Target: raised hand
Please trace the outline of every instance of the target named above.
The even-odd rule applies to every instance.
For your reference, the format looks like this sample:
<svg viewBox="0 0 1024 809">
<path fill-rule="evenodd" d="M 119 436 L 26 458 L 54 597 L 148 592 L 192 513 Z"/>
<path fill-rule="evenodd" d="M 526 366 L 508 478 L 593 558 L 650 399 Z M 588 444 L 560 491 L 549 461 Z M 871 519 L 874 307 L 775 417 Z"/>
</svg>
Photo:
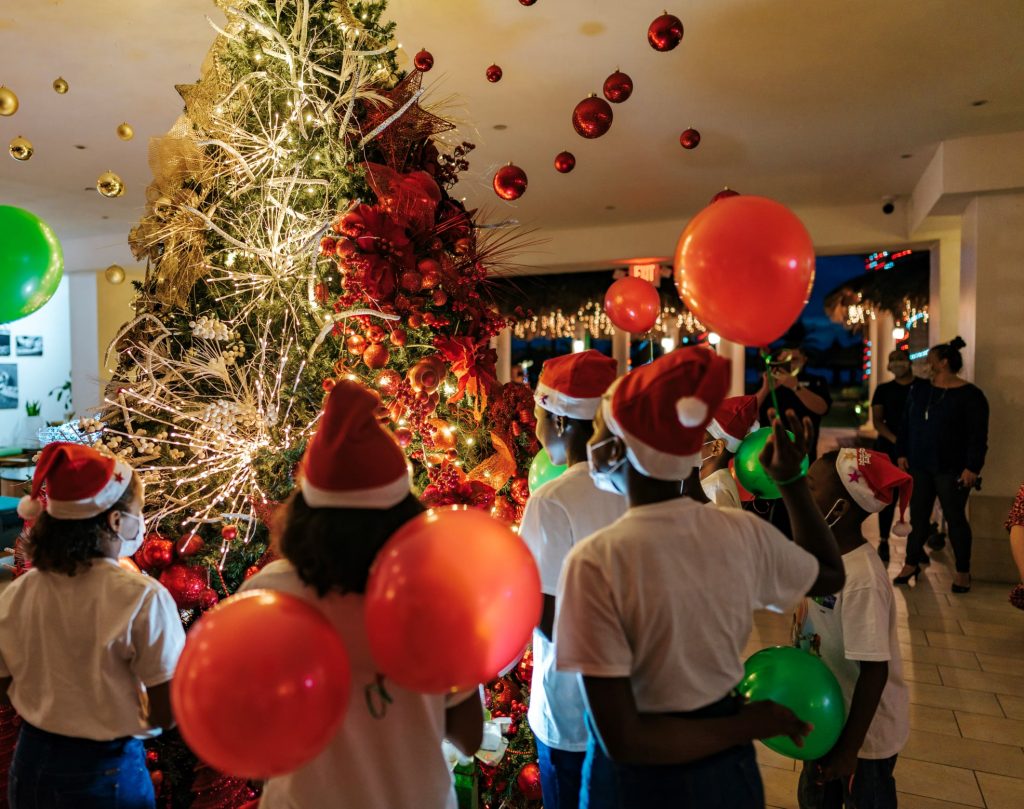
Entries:
<svg viewBox="0 0 1024 809">
<path fill-rule="evenodd" d="M 769 414 L 772 421 L 772 432 L 759 458 L 762 466 L 767 474 L 776 482 L 789 482 L 801 476 L 802 464 L 813 436 L 813 425 L 810 419 L 806 417 L 801 421 L 792 410 L 787 411 L 786 416 L 792 438 L 787 433 L 782 421 L 772 409 Z"/>
</svg>

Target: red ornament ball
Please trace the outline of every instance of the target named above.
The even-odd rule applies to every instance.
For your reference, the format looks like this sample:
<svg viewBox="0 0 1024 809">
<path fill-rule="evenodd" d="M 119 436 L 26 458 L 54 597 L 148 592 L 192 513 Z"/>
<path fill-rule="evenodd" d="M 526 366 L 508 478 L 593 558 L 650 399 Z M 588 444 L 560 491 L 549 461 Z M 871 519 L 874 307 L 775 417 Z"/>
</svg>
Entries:
<svg viewBox="0 0 1024 809">
<path fill-rule="evenodd" d="M 607 77 L 603 86 L 603 93 L 606 99 L 613 103 L 621 103 L 629 99 L 633 91 L 634 87 L 633 82 L 630 76 L 618 70 Z"/>
<path fill-rule="evenodd" d="M 400 287 L 407 293 L 414 294 L 420 291 L 423 286 L 423 279 L 421 273 L 414 271 L 406 271 L 401 274 L 399 281 Z"/>
<path fill-rule="evenodd" d="M 571 152 L 563 151 L 558 154 L 555 159 L 554 164 L 557 171 L 564 174 L 571 172 L 575 168 L 576 162 L 575 156 Z"/>
<path fill-rule="evenodd" d="M 511 484 L 510 493 L 513 500 L 520 505 L 525 505 L 530 496 L 529 484 L 528 479 L 524 477 L 517 477 L 512 480 Z"/>
<path fill-rule="evenodd" d="M 377 376 L 375 382 L 376 386 L 383 396 L 390 397 L 396 394 L 401 383 L 401 376 L 395 371 L 391 369 L 387 369 L 381 371 Z"/>
<path fill-rule="evenodd" d="M 701 138 L 700 132 L 694 128 L 690 127 L 683 131 L 680 136 L 680 143 L 685 149 L 690 150 L 694 149 L 700 144 Z"/>
<path fill-rule="evenodd" d="M 613 116 L 612 108 L 606 100 L 592 95 L 577 104 L 574 110 L 572 118 L 574 128 L 580 136 L 589 139 L 597 138 L 606 134 L 612 124 Z"/>
<path fill-rule="evenodd" d="M 412 443 L 413 437 L 412 431 L 404 427 L 399 427 L 393 432 L 394 437 L 401 447 L 406 448 Z"/>
<path fill-rule="evenodd" d="M 388 350 L 385 346 L 378 344 L 371 344 L 364 351 L 362 357 L 365 364 L 371 369 L 380 369 L 387 365 L 390 359 L 390 354 Z"/>
<path fill-rule="evenodd" d="M 356 334 L 348 337 L 346 341 L 346 347 L 349 352 L 350 353 L 358 355 L 363 353 L 367 346 L 367 341 L 362 335 Z"/>
<path fill-rule="evenodd" d="M 218 604 L 220 600 L 215 590 L 209 587 L 208 587 L 200 594 L 199 605 L 203 611 L 210 609 Z"/>
<path fill-rule="evenodd" d="M 416 69 L 421 72 L 428 72 L 434 66 L 434 59 L 431 53 L 424 49 L 416 54 L 413 61 Z"/>
<path fill-rule="evenodd" d="M 159 761 L 159 755 L 157 751 L 153 750 L 147 750 L 145 756 L 147 765 L 156 765 Z"/>
<path fill-rule="evenodd" d="M 532 762 L 525 765 L 520 771 L 516 781 L 517 786 L 519 790 L 527 800 L 538 800 L 542 799 L 542 795 L 539 766 L 536 763 Z"/>
<path fill-rule="evenodd" d="M 510 163 L 497 171 L 493 179 L 493 187 L 496 194 L 504 200 L 515 200 L 521 197 L 527 188 L 528 181 L 526 173 L 520 168 Z"/>
<path fill-rule="evenodd" d="M 527 684 L 531 683 L 534 664 L 533 652 L 532 649 L 527 649 L 517 666 L 517 673 L 523 683 Z"/>
<path fill-rule="evenodd" d="M 148 535 L 134 557 L 137 564 L 142 568 L 148 570 L 164 568 L 171 564 L 174 558 L 174 544 L 155 532 Z"/>
<path fill-rule="evenodd" d="M 245 570 L 244 578 L 247 580 L 259 573 L 261 568 L 257 565 L 253 565 Z"/>
<path fill-rule="evenodd" d="M 181 536 L 176 543 L 176 551 L 179 556 L 185 558 L 191 557 L 202 550 L 205 546 L 205 542 L 199 534 L 193 533 L 188 533 Z"/>
<path fill-rule="evenodd" d="M 714 195 L 708 204 L 713 204 L 723 199 L 735 196 L 739 196 L 740 193 L 726 187 Z"/>
<path fill-rule="evenodd" d="M 496 64 L 491 64 L 486 70 L 486 77 L 489 82 L 496 83 L 502 79 L 503 75 L 502 68 Z"/>
<path fill-rule="evenodd" d="M 538 1 L 536 0 L 519 0 L 519 3 L 524 6 L 528 7 L 533 5 Z"/>
<path fill-rule="evenodd" d="M 387 336 L 387 334 L 383 327 L 375 324 L 370 326 L 365 330 L 364 334 L 368 341 L 372 343 L 377 344 L 384 342 Z"/>
<path fill-rule="evenodd" d="M 179 563 L 175 563 L 164 569 L 159 578 L 160 583 L 169 591 L 180 609 L 193 609 L 199 606 L 204 592 L 208 589 L 206 569 Z"/>
<path fill-rule="evenodd" d="M 660 52 L 667 52 L 677 47 L 683 38 L 684 34 L 683 24 L 679 18 L 671 14 L 665 13 L 654 20 L 650 25 L 648 31 L 648 41 L 652 48 Z"/>
<path fill-rule="evenodd" d="M 226 525 L 221 530 L 221 535 L 224 540 L 228 542 L 234 541 L 238 535 L 238 527 L 234 525 Z"/>
<path fill-rule="evenodd" d="M 407 341 L 407 334 L 403 329 L 397 328 L 390 332 L 390 340 L 392 344 L 400 347 L 405 345 Z"/>
</svg>

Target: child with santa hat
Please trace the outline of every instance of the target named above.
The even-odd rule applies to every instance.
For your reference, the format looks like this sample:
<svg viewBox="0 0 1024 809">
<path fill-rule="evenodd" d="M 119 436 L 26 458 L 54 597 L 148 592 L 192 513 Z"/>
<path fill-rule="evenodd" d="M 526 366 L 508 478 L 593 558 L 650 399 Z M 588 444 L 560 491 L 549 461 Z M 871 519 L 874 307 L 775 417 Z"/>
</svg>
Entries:
<svg viewBox="0 0 1024 809">
<path fill-rule="evenodd" d="M 758 397 L 751 395 L 726 398 L 717 409 L 706 431 L 704 446 L 711 448 L 704 451 L 700 468 L 701 486 L 708 499 L 720 507 L 741 508 L 742 504 L 738 487 L 730 469 L 729 464 L 745 437 L 759 428 L 758 416 L 759 404 Z"/>
</svg>

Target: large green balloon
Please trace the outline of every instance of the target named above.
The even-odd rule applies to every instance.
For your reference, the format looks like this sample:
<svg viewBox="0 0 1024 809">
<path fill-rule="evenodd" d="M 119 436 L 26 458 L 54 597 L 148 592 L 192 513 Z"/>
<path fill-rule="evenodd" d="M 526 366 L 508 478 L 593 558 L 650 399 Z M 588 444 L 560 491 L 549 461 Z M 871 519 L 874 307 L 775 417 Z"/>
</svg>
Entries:
<svg viewBox="0 0 1024 809">
<path fill-rule="evenodd" d="M 774 481 L 767 475 L 760 462 L 759 458 L 772 432 L 772 427 L 764 427 L 748 435 L 743 441 L 737 451 L 734 466 L 736 475 L 740 483 L 748 492 L 762 499 L 779 499 L 781 494 Z M 805 475 L 809 467 L 809 459 L 805 456 L 800 469 Z M 790 438 L 794 437 L 792 433 L 787 432 Z"/>
<path fill-rule="evenodd" d="M 25 317 L 43 306 L 52 296 L 58 287 L 63 274 L 63 257 L 60 244 L 52 229 L 35 215 L 20 208 L 0 205 L 0 323 L 5 323 Z"/>
<path fill-rule="evenodd" d="M 546 449 L 542 448 L 532 461 L 528 477 L 529 489 L 531 493 L 536 492 L 539 487 L 545 483 L 558 477 L 566 470 L 566 466 L 553 464 Z"/>
<path fill-rule="evenodd" d="M 772 700 L 792 710 L 800 719 L 813 725 L 814 729 L 804 740 L 804 747 L 797 747 L 789 737 L 781 736 L 762 740 L 766 746 L 782 755 L 801 760 L 817 759 L 829 752 L 837 741 L 845 723 L 845 705 L 842 690 L 835 677 L 821 659 L 805 651 L 790 647 L 775 647 L 762 650 L 751 656 L 745 663 L 745 675 L 738 690 L 751 701 Z"/>
</svg>

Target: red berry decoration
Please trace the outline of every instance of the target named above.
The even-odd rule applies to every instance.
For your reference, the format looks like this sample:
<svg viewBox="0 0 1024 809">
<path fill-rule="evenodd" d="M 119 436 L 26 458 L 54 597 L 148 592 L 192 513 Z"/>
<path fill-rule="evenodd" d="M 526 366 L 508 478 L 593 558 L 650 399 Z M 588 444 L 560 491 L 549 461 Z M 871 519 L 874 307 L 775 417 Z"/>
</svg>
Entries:
<svg viewBox="0 0 1024 809">
<path fill-rule="evenodd" d="M 613 113 L 610 105 L 606 100 L 595 95 L 591 95 L 576 105 L 573 114 L 573 126 L 580 136 L 589 139 L 601 137 L 609 130 L 613 119 Z"/>
<path fill-rule="evenodd" d="M 575 168 L 576 162 L 575 156 L 571 152 L 563 151 L 558 154 L 555 159 L 554 164 L 557 171 L 564 174 L 571 172 Z"/>
<path fill-rule="evenodd" d="M 517 777 L 516 784 L 519 790 L 527 800 L 539 800 L 543 797 L 542 795 L 539 766 L 535 763 L 531 762 L 524 766 Z"/>
<path fill-rule="evenodd" d="M 224 540 L 230 542 L 235 540 L 238 535 L 238 528 L 234 525 L 226 525 L 221 530 L 221 535 Z"/>
<path fill-rule="evenodd" d="M 510 163 L 497 171 L 493 179 L 493 187 L 496 194 L 504 200 L 515 200 L 521 197 L 526 190 L 528 182 L 526 173 L 520 168 Z"/>
<path fill-rule="evenodd" d="M 413 61 L 416 69 L 421 72 L 428 72 L 433 67 L 434 59 L 431 53 L 424 49 L 416 54 Z"/>
<path fill-rule="evenodd" d="M 683 147 L 688 150 L 694 149 L 700 144 L 701 136 L 699 131 L 691 127 L 683 131 L 680 137 L 680 142 Z"/>
<path fill-rule="evenodd" d="M 708 204 L 712 204 L 724 199 L 735 196 L 739 196 L 740 193 L 726 187 L 714 195 Z"/>
<path fill-rule="evenodd" d="M 603 92 L 606 99 L 613 103 L 621 103 L 627 100 L 632 94 L 634 87 L 633 82 L 630 76 L 618 70 L 607 77 L 603 86 Z"/>
<path fill-rule="evenodd" d="M 684 35 L 684 26 L 679 18 L 666 12 L 651 23 L 648 30 L 648 41 L 652 48 L 660 52 L 667 52 L 678 46 Z"/>
<path fill-rule="evenodd" d="M 489 82 L 496 83 L 502 79 L 503 75 L 502 68 L 496 64 L 491 64 L 486 70 L 486 77 Z"/>
</svg>

